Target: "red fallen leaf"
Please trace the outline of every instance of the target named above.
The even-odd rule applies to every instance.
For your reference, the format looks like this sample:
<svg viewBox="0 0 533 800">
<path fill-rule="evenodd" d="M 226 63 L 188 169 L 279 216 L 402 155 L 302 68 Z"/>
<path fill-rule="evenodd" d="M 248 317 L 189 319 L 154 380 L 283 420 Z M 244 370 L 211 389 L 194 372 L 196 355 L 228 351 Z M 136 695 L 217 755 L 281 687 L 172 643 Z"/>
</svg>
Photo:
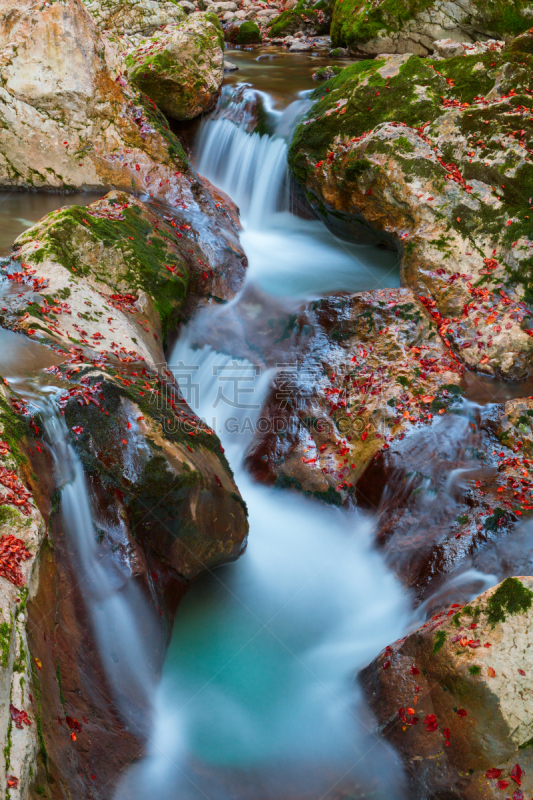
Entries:
<svg viewBox="0 0 533 800">
<path fill-rule="evenodd" d="M 524 795 L 521 789 L 516 789 L 513 794 L 512 796 L 512 800 L 524 800 Z"/>
<path fill-rule="evenodd" d="M 82 728 L 80 724 L 77 719 L 69 716 L 66 717 L 66 722 L 69 728 L 78 732 L 81 732 Z"/>
<path fill-rule="evenodd" d="M 130 423 L 128 420 L 127 427 L 129 431 L 132 427 L 131 421 Z"/>
<path fill-rule="evenodd" d="M 10 788 L 18 788 L 18 783 L 19 779 L 12 775 L 7 777 L 7 786 Z"/>
<path fill-rule="evenodd" d="M 521 767 L 517 762 L 512 769 L 510 775 L 513 781 L 519 785 L 520 787 L 521 783 L 521 779 L 523 774 Z"/>
<path fill-rule="evenodd" d="M 77 739 L 76 734 L 73 732 L 71 732 L 70 736 L 73 741 L 76 741 Z"/>
<path fill-rule="evenodd" d="M 510 781 L 503 780 L 499 780 L 497 784 L 496 785 L 498 789 L 502 790 L 506 788 L 510 785 L 509 782 Z"/>
<path fill-rule="evenodd" d="M 449 728 L 445 728 L 443 731 L 443 735 L 445 739 L 449 739 L 450 738 L 451 732 Z"/>
<path fill-rule="evenodd" d="M 398 710 L 398 717 L 400 718 L 404 715 L 405 711 L 405 709 L 404 707 L 400 707 Z"/>
<path fill-rule="evenodd" d="M 364 441 L 366 440 L 368 434 L 367 431 L 364 431 L 361 437 L 361 440 Z"/>
<path fill-rule="evenodd" d="M 466 717 L 468 712 L 464 709 L 458 709 L 457 714 L 460 717 Z"/>
<path fill-rule="evenodd" d="M 77 435 L 81 434 L 83 432 L 84 428 L 78 425 L 74 426 L 73 425 L 72 431 Z"/>
<path fill-rule="evenodd" d="M 424 722 L 426 724 L 428 732 L 435 732 L 438 728 L 435 714 L 430 714 L 425 717 Z"/>
<path fill-rule="evenodd" d="M 490 779 L 497 779 L 501 776 L 502 770 L 497 768 L 491 768 L 485 773 L 485 777 L 486 777 Z"/>
<path fill-rule="evenodd" d="M 122 443 L 126 445 L 127 445 L 127 440 L 123 439 L 122 438 Z"/>
<path fill-rule="evenodd" d="M 412 666 L 410 671 L 412 675 L 418 675 L 420 671 L 419 670 L 419 669 L 414 666 Z"/>
<path fill-rule="evenodd" d="M 222 485 L 222 483 L 219 477 L 215 474 L 214 473 L 214 477 L 217 483 L 217 485 L 221 487 Z"/>
<path fill-rule="evenodd" d="M 387 669 L 390 665 L 390 661 L 386 661 L 382 666 L 383 671 L 384 670 Z"/>
<path fill-rule="evenodd" d="M 527 675 L 526 674 L 524 670 L 522 669 L 518 669 L 518 673 L 523 676 Z"/>
<path fill-rule="evenodd" d="M 31 721 L 28 716 L 26 711 L 18 709 L 11 704 L 10 705 L 10 711 L 11 719 L 15 722 L 15 726 L 21 730 L 23 726 L 23 723 L 30 727 Z"/>
<path fill-rule="evenodd" d="M 496 672 L 495 671 L 492 667 L 488 667 L 487 672 L 488 676 L 490 677 L 494 677 L 496 676 Z"/>
<path fill-rule="evenodd" d="M 415 713 L 415 712 L 414 708 L 407 707 L 406 712 L 409 715 L 414 715 Z"/>
</svg>

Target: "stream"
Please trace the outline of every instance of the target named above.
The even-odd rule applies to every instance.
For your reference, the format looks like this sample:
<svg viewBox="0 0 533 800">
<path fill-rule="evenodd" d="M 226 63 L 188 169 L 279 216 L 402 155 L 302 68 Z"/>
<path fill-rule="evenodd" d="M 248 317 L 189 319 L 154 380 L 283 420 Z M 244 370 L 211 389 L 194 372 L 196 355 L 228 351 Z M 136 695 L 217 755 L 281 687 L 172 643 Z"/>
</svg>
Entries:
<svg viewBox="0 0 533 800">
<path fill-rule="evenodd" d="M 403 769 L 392 749 L 373 732 L 374 723 L 357 686 L 356 675 L 381 649 L 421 623 L 432 609 L 430 600 L 413 610 L 414 597 L 401 583 L 384 551 L 375 548 L 376 523 L 369 510 L 347 511 L 254 482 L 242 466 L 274 369 L 247 356 L 246 319 L 264 314 L 276 319 L 289 315 L 302 303 L 328 294 L 397 287 L 400 283 L 397 253 L 341 241 L 295 202 L 287 169 L 288 141 L 307 105 L 312 73 L 329 59 L 284 55 L 272 48 L 228 53 L 240 70 L 228 77 L 217 111 L 202 121 L 195 142 L 195 168 L 239 205 L 243 227 L 241 241 L 250 263 L 242 290 L 229 304 L 205 307 L 188 323 L 167 359 L 187 402 L 219 435 L 249 511 L 250 532 L 247 550 L 239 560 L 199 579 L 180 603 L 160 683 L 154 684 L 148 651 L 153 644 L 141 636 L 150 626 L 149 612 L 130 575 L 118 575 L 101 560 L 90 498 L 80 462 L 68 442 L 64 424 L 54 409 L 52 385 L 39 400 L 31 375 L 54 363 L 53 355 L 18 335 L 0 328 L 1 374 L 42 409 L 62 494 L 62 509 L 76 560 L 87 572 L 87 599 L 105 671 L 123 715 L 135 733 L 145 726 L 130 709 L 151 707 L 146 756 L 123 774 L 115 800 L 193 800 L 323 798 L 405 798 Z M 91 195 L 56 197 L 14 194 L 0 196 L 0 255 L 4 255 L 16 235 L 58 205 L 93 202 Z M 484 407 L 483 384 L 474 384 L 473 395 L 451 431 L 432 426 L 426 448 L 453 438 L 455 462 L 463 458 L 468 415 Z M 450 594 L 465 600 L 496 583 L 497 577 L 472 568 L 451 582 Z M 448 507 L 453 488 L 445 480 L 440 503 Z"/>
</svg>

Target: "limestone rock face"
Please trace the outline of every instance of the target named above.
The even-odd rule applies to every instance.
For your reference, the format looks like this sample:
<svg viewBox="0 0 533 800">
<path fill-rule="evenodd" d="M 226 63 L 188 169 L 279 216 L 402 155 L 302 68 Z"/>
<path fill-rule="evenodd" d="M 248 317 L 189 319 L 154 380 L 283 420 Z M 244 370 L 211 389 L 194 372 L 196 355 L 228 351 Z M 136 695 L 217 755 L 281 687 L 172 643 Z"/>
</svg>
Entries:
<svg viewBox="0 0 533 800">
<path fill-rule="evenodd" d="M 532 761 L 533 721 L 530 711 L 533 698 L 533 673 L 531 669 L 531 653 L 533 646 L 533 577 L 512 577 L 486 592 L 464 607 L 456 604 L 436 614 L 422 627 L 385 649 L 359 677 L 376 716 L 381 734 L 397 747 L 404 760 L 413 785 L 414 796 L 437 796 L 446 790 L 446 796 L 473 800 L 508 795 L 521 786 L 521 796 L 528 796 L 533 790 Z"/>
<path fill-rule="evenodd" d="M 301 311 L 298 317 L 298 328 L 307 333 L 299 337 L 300 347 L 286 359 L 293 366 L 278 370 L 263 412 L 270 423 L 266 433 L 258 433 L 247 456 L 247 463 L 256 478 L 283 487 L 294 487 L 338 505 L 353 495 L 358 479 L 372 459 L 389 448 L 391 441 L 421 423 L 429 423 L 435 414 L 443 413 L 459 396 L 460 369 L 438 335 L 435 326 L 410 290 L 398 289 L 321 299 Z"/>
<path fill-rule="evenodd" d="M 45 7 L 37 0 L 24 0 L 14 9 L 10 0 L 0 0 L 0 68 L 2 76 L 0 122 L 0 186 L 57 190 L 69 188 L 93 189 L 114 187 L 131 191 L 149 192 L 175 204 L 197 204 L 191 188 L 195 183 L 186 156 L 177 139 L 169 132 L 165 118 L 129 87 L 125 79 L 115 74 L 106 59 L 106 47 L 91 17 L 79 0 L 59 0 Z"/>
<path fill-rule="evenodd" d="M 95 20 L 99 29 L 108 31 L 121 35 L 150 34 L 162 26 L 179 23 L 185 19 L 186 13 L 182 5 L 174 0 L 82 0 L 88 10 Z"/>
<path fill-rule="evenodd" d="M 354 239 L 395 245 L 402 255 L 403 281 L 423 298 L 441 333 L 468 367 L 514 379 L 523 379 L 532 372 L 533 342 L 529 328 L 531 295 L 530 268 L 533 228 L 529 188 L 533 173 L 530 145 L 532 137 L 529 88 L 533 36 L 523 35 L 501 50 L 434 61 L 404 54 L 353 64 L 315 91 L 315 104 L 296 130 L 288 158 L 295 175 L 331 227 Z"/>
<path fill-rule="evenodd" d="M 446 38 L 459 42 L 469 43 L 491 37 L 508 40 L 530 27 L 533 21 L 533 3 L 528 1 L 492 4 L 479 0 L 426 0 L 419 2 L 412 0 L 383 0 L 376 2 L 353 0 L 336 0 L 332 20 L 331 35 L 334 46 L 348 46 L 353 53 L 361 55 L 372 55 L 386 53 L 412 53 L 418 55 L 427 55 L 433 51 L 433 41 Z"/>
<path fill-rule="evenodd" d="M 142 42 L 127 54 L 125 61 L 131 81 L 144 92 L 169 116 L 178 120 L 187 120 L 214 108 L 222 85 L 224 64 L 223 33 L 217 18 L 213 13 L 192 13 L 183 24 L 168 26 Z"/>
</svg>

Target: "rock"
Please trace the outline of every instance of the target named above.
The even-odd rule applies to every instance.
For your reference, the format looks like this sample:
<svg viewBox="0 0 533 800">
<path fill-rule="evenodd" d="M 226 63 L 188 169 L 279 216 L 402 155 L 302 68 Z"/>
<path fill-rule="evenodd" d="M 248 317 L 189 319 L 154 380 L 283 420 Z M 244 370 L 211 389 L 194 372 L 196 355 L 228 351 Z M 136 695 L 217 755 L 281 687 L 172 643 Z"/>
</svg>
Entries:
<svg viewBox="0 0 533 800">
<path fill-rule="evenodd" d="M 529 187 L 533 172 L 526 144 L 533 132 L 528 114 L 521 109 L 529 106 L 529 72 L 533 65 L 530 49 L 533 37 L 528 34 L 515 40 L 502 51 L 435 61 L 402 54 L 348 66 L 328 84 L 329 92 L 315 90 L 315 104 L 296 131 L 288 154 L 294 175 L 333 229 L 352 239 L 395 245 L 402 256 L 402 278 L 424 301 L 445 336 L 468 367 L 519 381 L 531 374 L 533 343 L 529 330 L 529 262 L 533 240 L 533 215 L 530 221 Z M 390 103 L 395 97 L 409 97 L 407 103 Z"/>
<path fill-rule="evenodd" d="M 202 423 L 187 405 L 167 372 L 162 348 L 165 338 L 183 315 L 190 315 L 204 295 L 212 296 L 216 281 L 230 293 L 228 278 L 211 269 L 210 241 L 203 252 L 197 243 L 203 237 L 164 207 L 148 205 L 124 193 L 115 192 L 85 208 L 73 206 L 50 214 L 18 239 L 10 266 L 21 272 L 21 296 L 8 295 L 2 314 L 2 324 L 38 340 L 53 351 L 56 364 L 49 370 L 62 393 L 64 417 L 74 447 L 83 463 L 96 504 L 101 502 L 101 515 L 116 533 L 101 532 L 108 556 L 116 560 L 117 574 L 133 574 L 167 627 L 171 627 L 174 611 L 189 582 L 206 569 L 237 557 L 245 545 L 247 529 L 245 509 L 215 433 Z M 32 655 L 47 665 L 38 681 L 42 737 L 39 782 L 45 787 L 59 781 L 77 797 L 89 795 L 91 764 L 98 763 L 101 779 L 112 783 L 130 758 L 140 756 L 141 728 L 125 734 L 100 666 L 90 621 L 69 555 L 71 547 L 63 529 L 62 515 L 56 513 L 49 524 L 55 547 L 40 576 L 38 594 L 31 611 L 36 632 L 30 643 Z M 73 757 L 64 729 L 57 724 L 57 713 L 83 719 L 83 746 Z M 46 487 L 52 469 L 40 467 L 41 501 L 50 514 L 50 495 L 55 487 Z M 152 654 L 155 675 L 161 666 L 166 638 L 163 631 L 153 633 L 159 643 Z M 48 644 L 41 633 L 50 633 Z"/>
<path fill-rule="evenodd" d="M 533 721 L 529 712 L 533 689 L 530 651 L 533 644 L 533 577 L 510 577 L 466 606 L 454 605 L 436 614 L 422 627 L 385 649 L 359 676 L 367 698 L 377 718 L 380 732 L 401 753 L 410 779 L 412 796 L 443 796 L 488 800 L 507 787 L 509 796 L 517 784 L 528 797 L 533 791 L 532 755 Z"/>
<path fill-rule="evenodd" d="M 269 25 L 270 19 L 269 17 L 261 15 L 258 15 L 255 20 L 258 26 L 265 27 Z"/>
<path fill-rule="evenodd" d="M 0 517 L 0 549 L 3 567 L 0 571 L 0 695 L 2 706 L 0 721 L 0 739 L 3 754 L 2 763 L 3 784 L 14 776 L 18 781 L 18 786 L 12 786 L 10 793 L 22 798 L 30 796 L 39 748 L 38 729 L 39 710 L 32 697 L 35 693 L 28 647 L 27 604 L 36 595 L 41 557 L 46 528 L 27 483 L 31 468 L 26 454 L 29 426 L 15 414 L 11 405 L 14 398 L 3 385 L 0 391 L 0 432 L 1 444 L 0 467 L 2 474 Z"/>
<path fill-rule="evenodd" d="M 342 70 L 342 68 L 337 66 L 331 65 L 327 65 L 329 66 L 320 67 L 312 76 L 314 80 L 328 80 L 333 77 L 339 74 Z"/>
<path fill-rule="evenodd" d="M 443 58 L 452 58 L 456 56 L 465 54 L 470 55 L 475 55 L 482 54 L 489 51 L 494 52 L 502 49 L 505 45 L 504 41 L 489 40 L 485 42 L 476 42 L 472 44 L 464 44 L 448 38 L 433 42 L 434 50 L 434 54 Z"/>
<path fill-rule="evenodd" d="M 224 63 L 224 70 L 225 72 L 229 72 L 238 71 L 239 67 L 231 61 L 225 60 Z"/>
<path fill-rule="evenodd" d="M 293 10 L 298 4 L 297 0 L 287 0 L 287 1 L 284 6 L 284 10 Z"/>
<path fill-rule="evenodd" d="M 432 52 L 434 40 L 449 38 L 466 44 L 492 37 L 508 40 L 525 31 L 533 24 L 533 5 L 530 1 L 514 5 L 511 9 L 471 0 L 454 0 L 444 3 L 439 0 L 431 0 L 421 5 L 414 4 L 409 0 L 387 1 L 371 6 L 336 0 L 334 7 L 331 29 L 331 38 L 334 46 L 348 47 L 353 53 L 365 55 L 388 53 L 411 53 L 424 56 Z"/>
<path fill-rule="evenodd" d="M 185 18 L 185 13 L 182 2 L 178 3 L 174 0 L 82 0 L 90 14 L 95 20 L 99 30 L 106 30 L 118 35 L 150 34 L 162 26 L 182 22 Z M 192 5 L 188 0 L 184 0 L 185 5 Z"/>
<path fill-rule="evenodd" d="M 195 5 L 187 0 L 179 0 L 179 4 L 182 9 L 188 14 L 194 13 L 196 9 L 195 10 Z"/>
<path fill-rule="evenodd" d="M 292 35 L 299 31 L 307 35 L 312 34 L 317 34 L 321 32 L 322 26 L 318 11 L 314 10 L 305 10 L 293 11 L 292 10 L 283 12 L 272 20 L 269 32 L 270 37 L 273 38 Z"/>
<path fill-rule="evenodd" d="M 244 45 L 260 44 L 262 41 L 261 31 L 256 23 L 250 20 L 242 22 L 234 22 L 227 27 L 225 33 L 225 40 L 233 44 Z"/>
<path fill-rule="evenodd" d="M 228 22 L 236 18 L 238 18 L 235 12 L 227 11 L 222 17 L 223 21 L 227 23 Z M 242 16 L 241 19 L 243 18 Z"/>
<path fill-rule="evenodd" d="M 247 14 L 248 12 L 240 10 L 240 11 L 235 12 L 234 17 L 239 20 L 243 20 L 247 18 Z"/>
<path fill-rule="evenodd" d="M 0 0 L 0 55 L 2 74 L 0 124 L 2 131 L 0 146 L 0 183 L 5 187 L 60 190 L 116 188 L 141 192 L 149 191 L 172 204 L 209 204 L 208 198 L 192 192 L 197 182 L 179 141 L 169 130 L 165 118 L 129 86 L 125 78 L 115 73 L 106 61 L 105 45 L 92 19 L 81 3 L 71 0 L 42 7 L 40 0 L 23 0 L 14 16 L 11 1 Z"/>
<path fill-rule="evenodd" d="M 338 47 L 330 50 L 329 55 L 334 58 L 339 59 L 349 58 L 350 56 L 349 52 L 346 48 Z"/>
<path fill-rule="evenodd" d="M 311 44 L 304 42 L 294 42 L 289 48 L 289 52 L 309 52 L 313 49 Z"/>
<path fill-rule="evenodd" d="M 198 12 L 190 15 L 184 23 L 176 26 L 169 26 L 153 35 L 127 54 L 125 61 L 131 81 L 163 110 L 168 116 L 181 121 L 191 119 L 215 107 L 223 79 L 223 32 L 215 16 L 209 13 Z"/>
<path fill-rule="evenodd" d="M 269 422 L 266 432 L 258 432 L 245 460 L 256 479 L 282 487 L 292 487 L 340 505 L 353 496 L 358 480 L 370 462 L 390 447 L 392 441 L 419 426 L 427 424 L 442 408 L 443 414 L 459 397 L 460 370 L 438 335 L 436 328 L 409 289 L 395 289 L 321 299 L 301 310 L 297 317 L 297 346 L 280 360 L 294 366 L 280 371 L 271 388 L 262 414 Z M 253 335 L 247 331 L 247 341 L 257 350 Z"/>
<path fill-rule="evenodd" d="M 237 12 L 238 8 L 237 4 L 233 2 L 215 2 L 211 5 L 209 10 L 217 14 L 222 14 L 228 11 Z"/>
</svg>

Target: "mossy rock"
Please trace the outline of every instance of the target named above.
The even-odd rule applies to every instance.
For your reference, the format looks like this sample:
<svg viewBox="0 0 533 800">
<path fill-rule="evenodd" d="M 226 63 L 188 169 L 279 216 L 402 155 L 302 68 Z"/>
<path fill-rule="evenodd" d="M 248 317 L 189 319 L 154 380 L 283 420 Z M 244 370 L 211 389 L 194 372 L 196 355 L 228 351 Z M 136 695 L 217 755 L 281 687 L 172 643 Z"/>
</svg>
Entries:
<svg viewBox="0 0 533 800">
<path fill-rule="evenodd" d="M 459 41 L 469 42 L 483 35 L 506 39 L 510 39 L 524 32 L 531 26 L 533 19 L 533 2 L 518 0 L 472 0 L 466 12 L 459 3 L 452 3 L 454 13 L 446 17 L 447 12 L 437 0 L 383 0 L 379 5 L 369 0 L 335 0 L 331 30 L 332 44 L 336 46 L 348 47 L 356 51 L 369 42 L 376 43 L 371 52 L 405 52 L 407 48 L 391 51 L 391 41 L 407 40 L 410 32 L 424 34 L 428 44 L 434 39 L 448 37 L 452 31 Z M 439 25 L 442 29 L 442 37 L 438 36 Z M 380 39 L 383 43 L 380 50 Z"/>
<path fill-rule="evenodd" d="M 295 9 L 285 11 L 273 20 L 269 30 L 269 34 L 271 38 L 283 37 L 294 34 L 300 31 L 307 33 L 318 33 L 322 32 L 322 25 L 319 20 L 318 11 L 311 9 L 305 9 L 299 10 Z"/>
<path fill-rule="evenodd" d="M 228 42 L 238 45 L 248 45 L 261 44 L 262 40 L 261 32 L 257 24 L 251 20 L 247 20 L 242 22 L 233 22 L 226 30 L 225 37 Z"/>
<path fill-rule="evenodd" d="M 223 78 L 223 33 L 217 17 L 212 14 L 195 13 L 190 15 L 184 23 L 159 31 L 126 55 L 126 64 L 131 81 L 169 116 L 180 121 L 191 119 L 215 107 Z"/>
</svg>

